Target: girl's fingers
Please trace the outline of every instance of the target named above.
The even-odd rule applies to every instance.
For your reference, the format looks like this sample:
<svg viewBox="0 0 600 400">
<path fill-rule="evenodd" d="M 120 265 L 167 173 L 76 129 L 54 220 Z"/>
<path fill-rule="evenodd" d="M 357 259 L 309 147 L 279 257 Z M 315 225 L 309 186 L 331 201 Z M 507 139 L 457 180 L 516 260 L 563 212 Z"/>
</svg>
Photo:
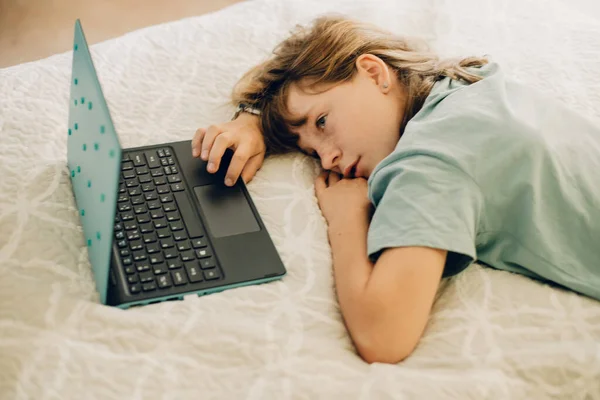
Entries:
<svg viewBox="0 0 600 400">
<path fill-rule="evenodd" d="M 204 136 L 207 130 L 203 128 L 199 128 L 196 132 L 193 138 L 191 143 L 192 149 L 192 153 L 193 157 L 199 157 L 201 153 L 201 147 Z"/>
<path fill-rule="evenodd" d="M 315 180 L 315 185 L 314 183 L 315 188 L 315 192 L 318 199 L 320 199 L 322 193 L 327 187 L 327 181 L 326 183 L 327 177 L 327 172 L 323 170 Z"/>
<path fill-rule="evenodd" d="M 333 185 L 340 181 L 340 175 L 335 172 L 331 172 L 329 173 L 328 182 L 329 186 Z"/>
</svg>

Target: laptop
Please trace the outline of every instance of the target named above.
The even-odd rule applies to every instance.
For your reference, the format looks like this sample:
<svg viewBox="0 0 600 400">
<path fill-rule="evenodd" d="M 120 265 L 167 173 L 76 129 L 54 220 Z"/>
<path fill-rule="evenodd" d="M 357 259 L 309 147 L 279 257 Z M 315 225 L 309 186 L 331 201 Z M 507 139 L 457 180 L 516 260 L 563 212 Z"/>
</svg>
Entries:
<svg viewBox="0 0 600 400">
<path fill-rule="evenodd" d="M 269 282 L 284 277 L 286 270 L 270 236 L 242 180 L 231 187 L 224 186 L 225 173 L 233 153 L 228 149 L 217 173 L 211 174 L 206 171 L 206 161 L 192 157 L 190 140 L 135 148 L 122 149 L 110 115 L 81 25 L 78 19 L 75 24 L 69 115 L 67 164 L 96 286 L 102 304 L 126 308 L 170 300 L 180 300 L 189 295 L 203 295 L 241 286 Z"/>
</svg>

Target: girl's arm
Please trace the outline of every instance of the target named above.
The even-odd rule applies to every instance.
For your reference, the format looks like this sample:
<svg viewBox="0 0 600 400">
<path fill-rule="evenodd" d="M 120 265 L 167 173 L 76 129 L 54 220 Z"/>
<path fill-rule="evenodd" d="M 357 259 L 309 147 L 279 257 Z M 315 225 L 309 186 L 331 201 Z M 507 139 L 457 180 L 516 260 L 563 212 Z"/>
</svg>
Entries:
<svg viewBox="0 0 600 400">
<path fill-rule="evenodd" d="M 360 355 L 367 362 L 397 363 L 407 357 L 415 348 L 424 330 L 442 274 L 445 263 L 447 251 L 422 247 L 407 247 L 393 248 L 385 250 L 374 265 L 367 256 L 367 236 L 369 221 L 362 213 L 354 213 L 348 218 L 329 225 L 329 236 L 333 257 L 333 265 L 339 303 L 346 325 Z"/>
</svg>

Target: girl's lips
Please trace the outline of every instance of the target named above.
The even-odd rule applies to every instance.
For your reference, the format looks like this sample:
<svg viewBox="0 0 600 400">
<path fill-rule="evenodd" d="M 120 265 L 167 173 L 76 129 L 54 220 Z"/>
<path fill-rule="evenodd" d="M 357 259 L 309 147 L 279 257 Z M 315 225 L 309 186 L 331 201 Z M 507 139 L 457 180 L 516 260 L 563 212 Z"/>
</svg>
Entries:
<svg viewBox="0 0 600 400">
<path fill-rule="evenodd" d="M 356 163 L 354 169 L 355 167 L 354 173 L 354 177 L 363 177 L 363 172 L 361 168 L 360 167 L 360 161 L 361 159 L 360 156 Z"/>
<path fill-rule="evenodd" d="M 343 172 L 344 178 L 353 178 L 356 176 L 353 176 L 353 169 L 355 174 L 356 172 L 356 170 L 354 170 L 360 158 L 353 163 L 349 165 L 344 169 L 344 174 Z"/>
</svg>

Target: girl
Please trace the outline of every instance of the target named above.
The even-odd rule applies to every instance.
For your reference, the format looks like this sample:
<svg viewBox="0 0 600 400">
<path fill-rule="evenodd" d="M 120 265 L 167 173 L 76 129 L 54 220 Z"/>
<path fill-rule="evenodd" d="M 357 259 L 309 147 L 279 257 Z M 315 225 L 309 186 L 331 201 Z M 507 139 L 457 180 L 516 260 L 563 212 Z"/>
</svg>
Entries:
<svg viewBox="0 0 600 400">
<path fill-rule="evenodd" d="M 192 142 L 193 155 L 208 161 L 208 171 L 215 172 L 226 148 L 234 149 L 225 184 L 232 185 L 240 175 L 245 182 L 250 181 L 263 162 L 265 155 L 298 150 L 319 158 L 325 171 L 315 181 L 316 196 L 328 226 L 338 299 L 346 326 L 359 353 L 368 362 L 398 363 L 413 351 L 425 328 L 440 279 L 457 274 L 474 261 L 560 285 L 600 300 L 600 154 L 600 128 L 554 101 L 506 78 L 501 67 L 482 58 L 443 60 L 407 40 L 362 23 L 340 18 L 322 18 L 306 29 L 301 28 L 277 46 L 272 57 L 248 72 L 234 88 L 233 100 L 241 109 L 234 121 L 198 130 Z"/>
</svg>

